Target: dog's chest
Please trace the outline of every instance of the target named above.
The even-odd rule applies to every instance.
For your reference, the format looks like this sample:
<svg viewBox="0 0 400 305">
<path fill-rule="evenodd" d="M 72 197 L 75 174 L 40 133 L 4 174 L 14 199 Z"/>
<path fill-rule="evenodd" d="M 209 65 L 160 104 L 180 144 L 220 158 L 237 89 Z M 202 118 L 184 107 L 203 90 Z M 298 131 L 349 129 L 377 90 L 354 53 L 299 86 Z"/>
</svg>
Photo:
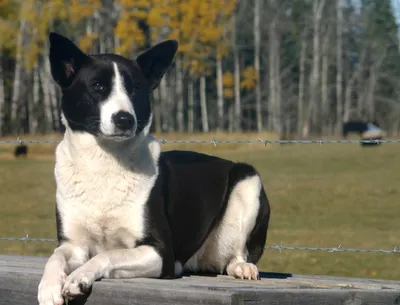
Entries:
<svg viewBox="0 0 400 305">
<path fill-rule="evenodd" d="M 135 246 L 136 241 L 144 237 L 145 225 L 145 206 L 155 180 L 156 176 L 145 176 L 121 166 L 112 160 L 99 157 L 74 160 L 58 154 L 55 172 L 57 187 L 57 203 L 62 223 L 63 235 L 72 241 L 89 245 L 96 253 L 106 249 L 125 247 L 130 248 Z"/>
</svg>

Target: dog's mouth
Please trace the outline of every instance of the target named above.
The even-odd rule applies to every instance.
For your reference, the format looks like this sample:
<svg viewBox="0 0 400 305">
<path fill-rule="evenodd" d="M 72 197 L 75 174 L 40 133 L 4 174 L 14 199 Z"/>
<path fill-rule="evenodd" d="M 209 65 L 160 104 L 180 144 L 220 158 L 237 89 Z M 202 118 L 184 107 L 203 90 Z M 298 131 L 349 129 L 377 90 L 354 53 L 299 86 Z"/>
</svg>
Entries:
<svg viewBox="0 0 400 305">
<path fill-rule="evenodd" d="M 118 142 L 125 141 L 134 137 L 135 133 L 132 131 L 133 132 L 128 132 L 112 134 L 113 135 L 100 134 L 101 137 L 105 139 L 114 141 Z"/>
</svg>

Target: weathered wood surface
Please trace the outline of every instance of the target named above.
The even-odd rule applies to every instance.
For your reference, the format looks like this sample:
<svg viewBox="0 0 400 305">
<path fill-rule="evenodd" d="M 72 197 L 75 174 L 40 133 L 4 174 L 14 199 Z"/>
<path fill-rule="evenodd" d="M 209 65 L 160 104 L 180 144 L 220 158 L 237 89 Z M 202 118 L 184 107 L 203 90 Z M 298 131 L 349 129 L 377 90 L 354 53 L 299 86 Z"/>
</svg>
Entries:
<svg viewBox="0 0 400 305">
<path fill-rule="evenodd" d="M 162 305 L 175 304 L 179 305 L 200 304 L 220 305 L 224 304 L 241 305 L 249 304 L 304 305 L 329 305 L 400 304 L 400 281 L 386 281 L 346 278 L 332 277 L 308 276 L 273 273 L 263 273 L 260 281 L 248 281 L 236 280 L 227 276 L 208 277 L 204 276 L 185 276 L 179 279 L 169 280 L 142 279 L 122 280 L 103 280 L 95 283 L 92 291 L 87 300 L 77 300 L 68 304 L 107 305 L 157 304 Z M 37 287 L 47 258 L 19 256 L 12 256 L 0 255 L 0 304 L 17 305 L 27 305 L 37 304 Z"/>
</svg>

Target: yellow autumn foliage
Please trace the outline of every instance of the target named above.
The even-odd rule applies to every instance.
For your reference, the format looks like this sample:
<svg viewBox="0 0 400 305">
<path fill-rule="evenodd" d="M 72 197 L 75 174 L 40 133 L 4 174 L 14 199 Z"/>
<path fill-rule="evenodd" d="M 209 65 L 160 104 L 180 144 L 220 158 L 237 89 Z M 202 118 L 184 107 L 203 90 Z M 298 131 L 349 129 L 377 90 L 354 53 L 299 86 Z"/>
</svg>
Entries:
<svg viewBox="0 0 400 305">
<path fill-rule="evenodd" d="M 87 33 L 80 39 L 79 43 L 79 47 L 85 52 L 86 52 L 90 53 L 94 42 L 95 42 L 96 38 L 97 40 L 99 36 L 97 33 Z"/>
<path fill-rule="evenodd" d="M 179 43 L 178 56 L 182 65 L 191 75 L 209 74 L 213 67 L 214 56 L 220 57 L 227 54 L 229 43 L 227 39 L 231 24 L 230 20 L 237 4 L 237 0 L 115 0 L 114 5 L 119 8 L 117 21 L 114 28 L 117 43 L 114 52 L 131 57 L 146 45 L 146 34 L 151 34 L 149 43 L 153 45 L 167 39 L 176 39 Z M 34 67 L 39 56 L 45 56 L 48 33 L 55 21 L 69 25 L 69 30 L 84 51 L 90 51 L 100 33 L 93 32 L 93 28 L 88 32 L 82 32 L 87 22 L 94 17 L 103 7 L 103 0 L 71 0 L 67 2 L 63 0 L 28 0 L 20 1 L 0 0 L 0 48 L 14 51 L 21 22 L 25 22 L 24 37 L 24 64 L 27 69 Z M 143 29 L 139 25 L 139 21 L 149 26 L 150 33 L 143 33 Z"/>
<path fill-rule="evenodd" d="M 232 73 L 228 71 L 223 74 L 223 83 L 224 87 L 233 87 L 234 85 L 234 77 Z"/>
<path fill-rule="evenodd" d="M 245 68 L 242 73 L 242 79 L 240 84 L 241 88 L 246 89 L 254 89 L 256 85 L 257 77 L 257 73 L 254 67 L 253 66 L 249 66 Z"/>
</svg>

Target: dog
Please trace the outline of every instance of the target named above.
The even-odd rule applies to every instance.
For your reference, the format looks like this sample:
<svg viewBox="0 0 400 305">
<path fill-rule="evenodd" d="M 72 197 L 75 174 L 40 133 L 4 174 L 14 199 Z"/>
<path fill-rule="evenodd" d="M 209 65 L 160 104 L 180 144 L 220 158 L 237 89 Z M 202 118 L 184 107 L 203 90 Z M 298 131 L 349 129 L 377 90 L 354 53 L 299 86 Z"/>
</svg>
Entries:
<svg viewBox="0 0 400 305">
<path fill-rule="evenodd" d="M 56 149 L 55 175 L 56 183 L 56 217 L 58 245 L 46 263 L 38 288 L 39 305 L 62 305 L 63 298 L 71 299 L 88 291 L 95 281 L 102 278 L 156 278 L 173 279 L 185 273 L 224 273 L 235 278 L 254 280 L 260 278 L 256 265 L 264 251 L 270 216 L 270 205 L 259 174 L 252 166 L 190 151 L 161 151 L 159 142 L 149 134 L 152 118 L 150 94 L 157 86 L 172 62 L 178 47 L 177 41 L 167 40 L 152 47 L 133 60 L 114 54 L 87 55 L 70 40 L 56 33 L 49 33 L 51 75 L 62 91 L 61 108 L 65 134 Z"/>
<path fill-rule="evenodd" d="M 21 145 L 16 146 L 14 152 L 14 154 L 15 158 L 22 157 L 22 156 L 26 158 L 28 153 L 28 149 L 27 145 L 23 144 L 19 144 Z"/>
</svg>

